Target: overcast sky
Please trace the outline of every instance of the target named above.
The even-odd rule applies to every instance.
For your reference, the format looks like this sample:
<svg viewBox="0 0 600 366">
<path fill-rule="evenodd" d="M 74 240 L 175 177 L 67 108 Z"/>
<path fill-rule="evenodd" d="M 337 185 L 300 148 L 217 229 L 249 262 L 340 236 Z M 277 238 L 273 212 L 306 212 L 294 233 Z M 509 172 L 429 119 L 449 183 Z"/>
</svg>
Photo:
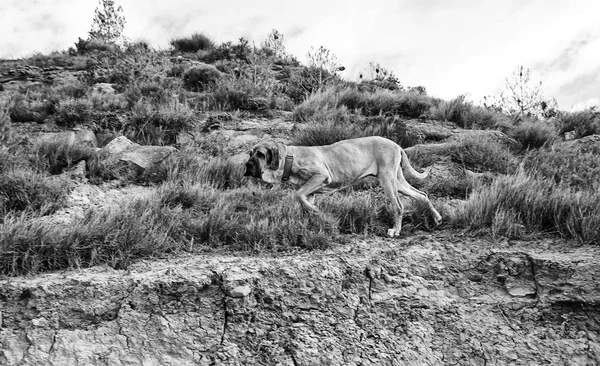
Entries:
<svg viewBox="0 0 600 366">
<path fill-rule="evenodd" d="M 560 109 L 569 110 L 574 106 L 600 102 L 600 0 L 522 0 L 518 1 L 454 0 L 302 0 L 219 0 L 213 1 L 191 0 L 116 0 L 117 5 L 121 5 L 127 22 L 124 32 L 131 40 L 146 40 L 155 48 L 167 49 L 169 39 L 202 32 L 217 42 L 229 41 L 236 42 L 241 35 L 259 45 L 273 28 L 284 35 L 286 49 L 303 63 L 310 47 L 324 46 L 336 54 L 340 63 L 347 68 L 341 76 L 354 81 L 372 60 L 393 71 L 404 86 L 424 85 L 432 96 L 451 98 L 466 92 L 476 104 L 486 95 L 492 94 L 503 86 L 504 80 L 519 64 L 531 68 L 533 79 L 543 82 L 544 96 L 558 99 Z M 98 3 L 94 0 L 3 0 L 0 15 L 0 58 L 15 58 L 66 49 L 74 44 L 79 37 L 86 38 Z"/>
</svg>

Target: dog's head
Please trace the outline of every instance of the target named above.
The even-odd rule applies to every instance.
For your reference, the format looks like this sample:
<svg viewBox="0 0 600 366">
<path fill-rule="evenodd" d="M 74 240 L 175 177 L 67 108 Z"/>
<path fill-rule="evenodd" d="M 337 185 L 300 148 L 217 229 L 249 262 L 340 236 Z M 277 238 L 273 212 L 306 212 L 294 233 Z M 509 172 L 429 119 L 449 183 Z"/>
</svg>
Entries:
<svg viewBox="0 0 600 366">
<path fill-rule="evenodd" d="M 279 168 L 280 158 L 279 148 L 275 142 L 264 142 L 256 145 L 253 148 L 250 152 L 250 157 L 246 164 L 246 171 L 244 175 L 264 179 L 263 173 L 269 169 L 276 172 Z"/>
</svg>

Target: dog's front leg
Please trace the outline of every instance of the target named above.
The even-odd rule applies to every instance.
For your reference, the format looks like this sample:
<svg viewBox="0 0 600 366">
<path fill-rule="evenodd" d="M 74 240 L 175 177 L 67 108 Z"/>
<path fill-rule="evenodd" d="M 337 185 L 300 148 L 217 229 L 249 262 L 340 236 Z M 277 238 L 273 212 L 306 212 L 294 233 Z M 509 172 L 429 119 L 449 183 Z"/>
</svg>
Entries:
<svg viewBox="0 0 600 366">
<path fill-rule="evenodd" d="M 295 196 L 300 202 L 303 206 L 315 212 L 320 212 L 314 204 L 314 193 L 320 190 L 326 186 L 329 182 L 329 177 L 324 175 L 314 175 L 302 186 L 295 192 Z"/>
</svg>

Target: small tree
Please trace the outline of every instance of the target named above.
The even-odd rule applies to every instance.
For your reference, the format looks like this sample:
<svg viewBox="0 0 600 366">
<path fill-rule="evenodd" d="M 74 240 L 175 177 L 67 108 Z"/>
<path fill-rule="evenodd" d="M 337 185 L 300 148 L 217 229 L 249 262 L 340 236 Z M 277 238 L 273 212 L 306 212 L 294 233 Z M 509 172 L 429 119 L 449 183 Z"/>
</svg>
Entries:
<svg viewBox="0 0 600 366">
<path fill-rule="evenodd" d="M 286 53 L 284 43 L 283 45 L 284 38 L 283 34 L 282 34 L 275 29 L 274 28 L 267 37 L 261 44 L 261 48 L 268 50 L 272 52 L 274 56 L 281 58 L 286 58 Z"/>
<path fill-rule="evenodd" d="M 484 97 L 484 106 L 502 113 L 519 116 L 535 116 L 539 118 L 547 118 L 556 116 L 557 112 L 557 103 L 555 99 L 545 99 L 541 87 L 543 82 L 536 83 L 532 82 L 530 69 L 519 66 L 513 72 L 511 76 L 505 79 L 505 89 L 492 96 Z"/>
<path fill-rule="evenodd" d="M 125 44 L 127 40 L 123 33 L 126 21 L 122 13 L 123 10 L 121 6 L 115 7 L 115 3 L 114 0 L 99 0 L 99 5 L 95 10 L 95 14 L 88 39 L 91 40 L 101 40 L 110 43 L 114 43 L 121 46 Z"/>
<path fill-rule="evenodd" d="M 329 50 L 321 46 L 316 50 L 312 46 L 307 54 L 308 66 L 317 68 L 319 71 L 318 84 L 320 88 L 327 79 L 337 75 L 338 71 L 342 71 L 346 69 L 337 62 L 337 56 Z M 327 77 L 324 80 L 324 75 Z M 326 76 L 327 74 L 330 76 Z"/>
</svg>

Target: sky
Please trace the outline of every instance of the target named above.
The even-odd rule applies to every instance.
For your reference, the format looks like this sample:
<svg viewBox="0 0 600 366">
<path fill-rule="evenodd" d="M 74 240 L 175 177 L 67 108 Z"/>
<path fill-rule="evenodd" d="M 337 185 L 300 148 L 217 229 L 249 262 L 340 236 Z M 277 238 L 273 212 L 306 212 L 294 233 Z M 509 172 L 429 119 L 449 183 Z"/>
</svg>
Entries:
<svg viewBox="0 0 600 366">
<path fill-rule="evenodd" d="M 370 62 L 378 63 L 395 74 L 404 86 L 426 86 L 429 95 L 447 99 L 466 93 L 474 103 L 501 90 L 507 77 L 520 65 L 530 68 L 532 79 L 541 83 L 545 98 L 556 98 L 561 110 L 579 109 L 600 103 L 600 0 L 369 0 L 306 0 L 300 1 L 272 0 L 115 0 L 116 4 L 122 6 L 126 20 L 125 35 L 133 41 L 144 40 L 156 49 L 169 49 L 169 40 L 201 32 L 218 43 L 228 41 L 236 43 L 240 36 L 255 42 L 257 47 L 274 28 L 283 34 L 286 50 L 305 63 L 308 49 L 323 46 L 335 54 L 339 63 L 347 68 L 340 75 L 347 80 L 356 80 L 360 72 L 365 72 Z M 3 0 L 0 15 L 0 58 L 17 58 L 69 48 L 80 38 L 86 38 L 92 23 L 98 0 Z"/>
</svg>

